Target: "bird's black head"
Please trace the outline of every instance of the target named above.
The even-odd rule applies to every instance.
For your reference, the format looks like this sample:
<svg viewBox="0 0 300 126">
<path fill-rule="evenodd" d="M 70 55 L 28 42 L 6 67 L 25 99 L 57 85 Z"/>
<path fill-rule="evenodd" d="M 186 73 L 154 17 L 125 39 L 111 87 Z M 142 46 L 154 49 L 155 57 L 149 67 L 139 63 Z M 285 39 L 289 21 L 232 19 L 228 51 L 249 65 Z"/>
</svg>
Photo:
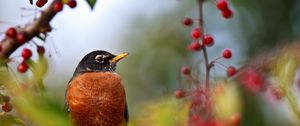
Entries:
<svg viewBox="0 0 300 126">
<path fill-rule="evenodd" d="M 114 72 L 116 69 L 116 63 L 120 60 L 124 58 L 129 54 L 127 53 L 123 53 L 118 55 L 114 55 L 108 52 L 100 50 L 95 51 L 91 52 L 90 53 L 83 57 L 83 58 L 79 63 L 73 75 L 74 76 L 81 73 L 90 72 Z"/>
</svg>

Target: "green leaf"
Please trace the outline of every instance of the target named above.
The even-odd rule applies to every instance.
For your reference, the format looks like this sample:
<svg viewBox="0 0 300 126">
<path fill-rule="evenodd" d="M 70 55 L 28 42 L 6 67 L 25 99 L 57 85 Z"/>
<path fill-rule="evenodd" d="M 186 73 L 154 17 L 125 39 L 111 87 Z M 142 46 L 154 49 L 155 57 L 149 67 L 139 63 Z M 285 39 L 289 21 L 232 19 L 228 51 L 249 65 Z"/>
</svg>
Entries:
<svg viewBox="0 0 300 126">
<path fill-rule="evenodd" d="M 25 62 L 30 66 L 33 76 L 33 78 L 32 79 L 37 89 L 39 89 L 39 91 L 44 91 L 45 89 L 43 81 L 44 78 L 47 73 L 48 69 L 48 62 L 44 55 L 39 55 L 39 57 L 37 61 L 36 62 L 32 60 L 30 60 L 30 59 Z"/>
<path fill-rule="evenodd" d="M 89 5 L 91 8 L 92 10 L 94 8 L 95 4 L 97 1 L 98 0 L 86 0 Z"/>
<path fill-rule="evenodd" d="M 30 4 L 33 5 L 33 0 L 29 0 Z"/>
<path fill-rule="evenodd" d="M 25 126 L 25 122 L 17 117 L 16 117 L 12 115 L 8 115 L 4 114 L 6 115 L 1 115 L 0 118 L 0 125 L 3 126 L 10 126 L 14 124 L 18 125 L 19 126 Z"/>
</svg>

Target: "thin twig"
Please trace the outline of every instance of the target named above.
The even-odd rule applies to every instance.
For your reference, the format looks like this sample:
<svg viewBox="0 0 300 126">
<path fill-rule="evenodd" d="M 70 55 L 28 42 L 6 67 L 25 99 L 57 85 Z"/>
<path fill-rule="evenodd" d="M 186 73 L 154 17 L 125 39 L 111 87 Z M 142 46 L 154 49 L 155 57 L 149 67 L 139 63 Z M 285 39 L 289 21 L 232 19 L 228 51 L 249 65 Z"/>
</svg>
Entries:
<svg viewBox="0 0 300 126">
<path fill-rule="evenodd" d="M 210 68 L 209 64 L 207 51 L 205 46 L 203 46 L 203 51 L 204 58 L 205 64 L 205 88 L 206 92 L 208 91 L 209 87 L 209 82 L 210 74 L 209 70 L 210 72 Z M 203 2 L 205 1 L 201 0 L 198 0 L 199 21 L 197 24 L 200 29 L 202 30 L 201 34 L 202 38 L 201 36 L 201 41 L 202 45 L 203 45 L 204 37 L 203 38 L 204 34 L 204 31 L 203 18 L 204 20 L 203 15 Z"/>
</svg>

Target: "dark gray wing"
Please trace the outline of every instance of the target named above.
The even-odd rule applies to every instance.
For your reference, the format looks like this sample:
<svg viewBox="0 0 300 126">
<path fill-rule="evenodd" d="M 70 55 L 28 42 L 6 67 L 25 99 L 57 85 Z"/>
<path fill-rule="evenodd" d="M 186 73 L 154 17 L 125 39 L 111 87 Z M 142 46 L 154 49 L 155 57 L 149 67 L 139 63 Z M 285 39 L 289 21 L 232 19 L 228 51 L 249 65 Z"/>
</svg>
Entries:
<svg viewBox="0 0 300 126">
<path fill-rule="evenodd" d="M 125 107 L 124 116 L 127 123 L 128 123 L 129 119 L 128 107 L 127 102 L 126 100 Z"/>
</svg>

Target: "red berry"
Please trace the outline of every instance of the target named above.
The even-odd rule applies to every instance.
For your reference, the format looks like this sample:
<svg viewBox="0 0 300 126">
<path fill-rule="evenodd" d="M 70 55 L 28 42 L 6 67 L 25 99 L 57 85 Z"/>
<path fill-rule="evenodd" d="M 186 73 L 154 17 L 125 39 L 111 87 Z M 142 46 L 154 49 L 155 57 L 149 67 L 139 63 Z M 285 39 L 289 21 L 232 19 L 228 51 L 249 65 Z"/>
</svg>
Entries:
<svg viewBox="0 0 300 126">
<path fill-rule="evenodd" d="M 201 29 L 199 28 L 195 28 L 193 29 L 191 34 L 194 39 L 197 39 L 201 37 Z"/>
<path fill-rule="evenodd" d="M 175 90 L 174 94 L 176 97 L 177 98 L 182 98 L 186 95 L 185 94 L 184 90 L 180 89 L 176 89 L 178 90 Z"/>
<path fill-rule="evenodd" d="M 228 2 L 225 0 L 219 0 L 216 5 L 217 5 L 217 8 L 222 11 L 224 10 L 228 10 Z"/>
<path fill-rule="evenodd" d="M 237 72 L 236 68 L 232 66 L 229 66 L 226 71 L 227 72 L 227 76 L 230 77 L 236 74 Z"/>
<path fill-rule="evenodd" d="M 7 103 L 10 101 L 10 97 L 8 96 L 4 96 L 2 97 L 4 102 Z"/>
<path fill-rule="evenodd" d="M 12 105 L 10 103 L 6 103 L 2 106 L 2 110 L 5 112 L 10 112 L 12 109 Z"/>
<path fill-rule="evenodd" d="M 45 4 L 49 1 L 47 0 L 37 0 L 43 2 Z"/>
<path fill-rule="evenodd" d="M 225 9 L 227 10 L 222 10 L 222 16 L 227 19 L 231 17 L 232 15 L 232 11 L 229 9 Z"/>
<path fill-rule="evenodd" d="M 59 12 L 63 10 L 63 3 L 59 2 L 57 2 L 53 5 L 53 9 L 55 12 Z"/>
<path fill-rule="evenodd" d="M 203 44 L 207 46 L 212 46 L 214 44 L 214 40 L 212 36 L 210 35 L 205 35 L 204 38 Z"/>
<path fill-rule="evenodd" d="M 230 122 L 232 126 L 239 126 L 241 122 L 241 119 L 240 114 L 235 114 L 230 117 Z"/>
<path fill-rule="evenodd" d="M 77 4 L 76 0 L 69 0 L 67 4 L 70 8 L 74 8 L 78 5 Z"/>
<path fill-rule="evenodd" d="M 186 26 L 189 26 L 193 24 L 193 19 L 192 19 L 188 17 L 187 17 L 182 20 L 182 24 Z"/>
<path fill-rule="evenodd" d="M 44 6 L 45 4 L 43 0 L 39 0 L 37 1 L 36 2 L 36 6 L 40 8 Z"/>
<path fill-rule="evenodd" d="M 244 70 L 243 71 L 240 76 L 239 75 L 240 80 L 245 88 L 252 93 L 259 93 L 257 92 L 265 91 L 266 87 L 264 77 L 262 74 L 256 71 L 251 68 L 248 68 Z"/>
<path fill-rule="evenodd" d="M 232 51 L 229 49 L 225 49 L 222 54 L 225 59 L 228 59 L 232 57 Z"/>
<path fill-rule="evenodd" d="M 189 68 L 186 66 L 182 66 L 181 69 L 181 74 L 186 75 L 190 75 L 190 68 Z"/>
<path fill-rule="evenodd" d="M 22 51 L 21 56 L 25 59 L 29 59 L 32 55 L 32 51 L 30 49 L 26 48 L 25 47 Z"/>
<path fill-rule="evenodd" d="M 45 48 L 42 46 L 37 46 L 37 51 L 39 55 L 43 55 L 45 52 Z"/>
<path fill-rule="evenodd" d="M 2 44 L 0 42 L 0 53 L 2 50 Z"/>
<path fill-rule="evenodd" d="M 19 64 L 17 68 L 17 69 L 20 73 L 24 73 L 28 70 L 29 66 L 24 62 L 20 64 Z"/>
<path fill-rule="evenodd" d="M 196 42 L 193 42 L 188 45 L 188 49 L 192 51 L 200 51 L 202 47 L 200 43 L 195 41 Z"/>
<path fill-rule="evenodd" d="M 15 38 L 17 34 L 17 32 L 15 28 L 11 27 L 12 28 L 7 29 L 6 34 L 6 36 L 11 38 Z"/>
<path fill-rule="evenodd" d="M 24 32 L 19 32 L 16 36 L 16 42 L 19 44 L 24 44 L 27 40 L 28 42 L 28 35 Z"/>
</svg>

